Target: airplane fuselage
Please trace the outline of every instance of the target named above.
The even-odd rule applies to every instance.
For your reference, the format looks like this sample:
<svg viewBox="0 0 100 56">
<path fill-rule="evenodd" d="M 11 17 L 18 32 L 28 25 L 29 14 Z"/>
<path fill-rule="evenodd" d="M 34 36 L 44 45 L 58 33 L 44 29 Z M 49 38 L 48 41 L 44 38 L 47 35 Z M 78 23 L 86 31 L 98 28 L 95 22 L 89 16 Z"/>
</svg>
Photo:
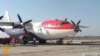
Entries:
<svg viewBox="0 0 100 56">
<path fill-rule="evenodd" d="M 39 37 L 43 39 L 57 39 L 62 38 L 71 37 L 75 36 L 76 33 L 75 33 L 74 29 L 56 29 L 46 28 L 42 26 L 41 27 L 41 23 L 37 23 L 33 25 L 33 33 L 34 33 Z"/>
</svg>

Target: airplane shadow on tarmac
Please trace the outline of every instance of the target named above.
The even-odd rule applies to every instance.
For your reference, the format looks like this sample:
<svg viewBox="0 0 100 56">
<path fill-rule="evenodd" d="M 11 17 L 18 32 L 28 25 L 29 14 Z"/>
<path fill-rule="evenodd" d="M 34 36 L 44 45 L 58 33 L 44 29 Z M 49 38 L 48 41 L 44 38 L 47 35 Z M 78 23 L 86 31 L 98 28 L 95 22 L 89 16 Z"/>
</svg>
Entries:
<svg viewBox="0 0 100 56">
<path fill-rule="evenodd" d="M 32 44 L 28 44 L 24 45 L 20 44 L 16 44 L 16 46 L 27 46 L 25 47 L 30 46 L 34 46 L 32 47 L 40 46 L 45 45 L 43 46 L 48 45 L 52 45 L 56 46 L 59 45 L 57 46 L 62 45 L 63 46 L 64 45 L 68 46 L 73 45 L 79 46 L 83 45 L 81 46 L 85 45 L 83 46 L 87 45 L 85 46 L 92 45 L 98 45 L 99 47 L 100 44 L 96 43 L 85 43 L 79 44 L 75 43 L 71 44 L 60 44 L 52 43 L 48 43 L 46 44 L 35 44 L 37 45 Z M 4 46 L 2 45 L 4 44 L 0 44 L 0 47 Z M 14 46 L 10 45 L 8 46 L 12 47 Z"/>
</svg>

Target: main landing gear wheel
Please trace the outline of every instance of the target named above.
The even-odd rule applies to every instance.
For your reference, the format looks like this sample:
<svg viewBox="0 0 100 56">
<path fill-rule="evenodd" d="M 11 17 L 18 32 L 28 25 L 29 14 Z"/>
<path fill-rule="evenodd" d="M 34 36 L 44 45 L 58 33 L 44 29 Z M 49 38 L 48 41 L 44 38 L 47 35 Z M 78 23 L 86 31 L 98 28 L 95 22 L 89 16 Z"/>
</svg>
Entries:
<svg viewBox="0 0 100 56">
<path fill-rule="evenodd" d="M 63 38 L 61 38 L 56 42 L 58 45 L 62 45 L 63 43 Z"/>
<path fill-rule="evenodd" d="M 27 37 L 24 36 L 22 39 L 22 44 L 24 45 L 28 43 Z"/>
<path fill-rule="evenodd" d="M 42 39 L 40 39 L 39 42 L 39 44 L 46 44 L 46 40 Z"/>
<path fill-rule="evenodd" d="M 33 38 L 33 44 L 36 45 L 36 38 Z"/>
</svg>

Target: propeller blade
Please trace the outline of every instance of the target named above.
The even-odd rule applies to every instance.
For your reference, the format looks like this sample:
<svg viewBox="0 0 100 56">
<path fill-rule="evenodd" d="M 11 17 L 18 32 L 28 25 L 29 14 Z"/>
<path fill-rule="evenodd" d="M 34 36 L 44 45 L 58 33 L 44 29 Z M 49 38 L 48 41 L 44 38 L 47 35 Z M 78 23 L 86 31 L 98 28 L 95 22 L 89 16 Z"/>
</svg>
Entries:
<svg viewBox="0 0 100 56">
<path fill-rule="evenodd" d="M 31 22 L 33 20 L 29 20 L 25 22 L 22 24 L 24 25 Z"/>
<path fill-rule="evenodd" d="M 0 16 L 0 21 L 3 17 L 4 16 Z"/>
<path fill-rule="evenodd" d="M 25 27 L 23 27 L 26 34 L 27 32 L 28 34 L 28 32 Z"/>
<path fill-rule="evenodd" d="M 80 32 L 83 32 L 81 31 L 83 30 L 79 29 Z"/>
<path fill-rule="evenodd" d="M 18 18 L 21 24 L 23 22 L 19 14 L 17 14 Z"/>
<path fill-rule="evenodd" d="M 75 25 L 74 21 L 71 20 L 72 24 L 76 26 L 76 23 Z"/>
<path fill-rule="evenodd" d="M 80 19 L 77 23 L 78 26 L 81 21 Z"/>
<path fill-rule="evenodd" d="M 3 33 L 5 29 L 1 28 L 0 29 Z"/>
<path fill-rule="evenodd" d="M 67 22 L 67 18 L 66 17 L 64 21 Z"/>
</svg>

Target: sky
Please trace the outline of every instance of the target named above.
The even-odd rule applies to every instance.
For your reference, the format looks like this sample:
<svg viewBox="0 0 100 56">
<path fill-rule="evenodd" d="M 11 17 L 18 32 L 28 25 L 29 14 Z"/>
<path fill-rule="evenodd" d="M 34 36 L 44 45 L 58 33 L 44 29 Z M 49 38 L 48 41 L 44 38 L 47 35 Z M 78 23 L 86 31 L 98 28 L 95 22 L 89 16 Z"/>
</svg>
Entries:
<svg viewBox="0 0 100 56">
<path fill-rule="evenodd" d="M 11 16 L 10 18 L 13 20 L 11 21 L 18 22 L 17 14 L 18 12 L 21 16 L 24 22 L 25 21 L 31 19 L 34 21 L 32 22 L 38 22 L 50 19 L 54 19 L 56 18 L 64 20 L 66 18 L 68 18 L 68 21 L 72 20 L 77 23 L 78 20 L 82 20 L 81 21 L 80 25 L 84 25 L 90 27 L 88 28 L 82 29 L 82 32 L 81 32 L 76 35 L 87 36 L 100 36 L 100 0 L 0 0 L 0 15 L 4 15 L 4 13 L 7 9 L 9 12 L 9 13 Z"/>
</svg>

